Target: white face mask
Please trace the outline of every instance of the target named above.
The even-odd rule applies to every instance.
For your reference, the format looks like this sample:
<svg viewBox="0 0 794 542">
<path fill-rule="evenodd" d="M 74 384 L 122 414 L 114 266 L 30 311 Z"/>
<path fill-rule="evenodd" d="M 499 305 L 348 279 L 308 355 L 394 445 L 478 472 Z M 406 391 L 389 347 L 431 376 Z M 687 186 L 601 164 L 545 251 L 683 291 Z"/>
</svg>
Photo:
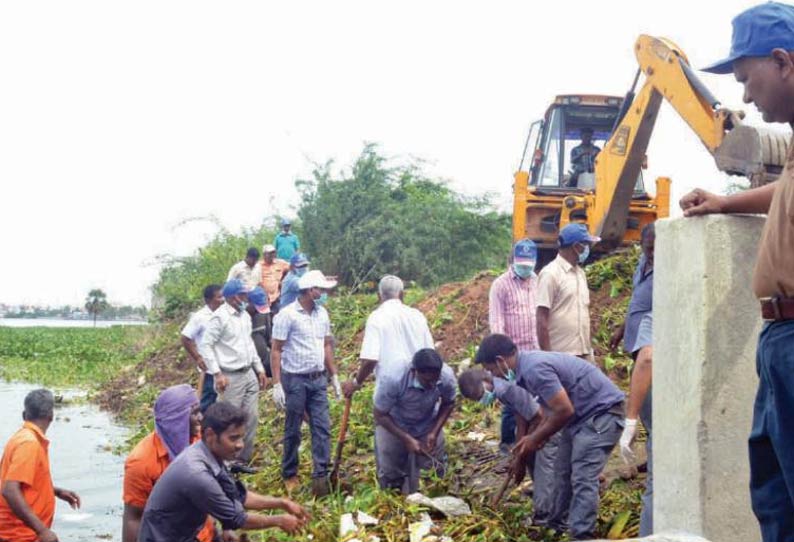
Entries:
<svg viewBox="0 0 794 542">
<path fill-rule="evenodd" d="M 580 265 L 585 263 L 588 258 L 590 254 L 590 246 L 586 244 L 585 244 L 582 252 L 578 254 L 578 261 Z"/>
</svg>

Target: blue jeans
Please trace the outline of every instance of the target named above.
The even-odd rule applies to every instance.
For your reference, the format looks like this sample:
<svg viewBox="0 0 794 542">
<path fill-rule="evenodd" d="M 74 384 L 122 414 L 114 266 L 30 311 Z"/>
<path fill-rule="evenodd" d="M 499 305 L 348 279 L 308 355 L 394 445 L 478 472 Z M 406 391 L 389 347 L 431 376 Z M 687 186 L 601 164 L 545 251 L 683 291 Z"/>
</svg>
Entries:
<svg viewBox="0 0 794 542">
<path fill-rule="evenodd" d="M 501 424 L 501 443 L 511 445 L 515 443 L 516 439 L 516 428 L 517 426 L 513 410 L 508 405 L 502 405 Z"/>
<path fill-rule="evenodd" d="M 327 395 L 327 379 L 324 374 L 312 379 L 305 376 L 281 372 L 281 381 L 286 397 L 286 409 L 284 447 L 282 462 L 282 477 L 287 479 L 297 475 L 299 462 L 299 448 L 301 440 L 301 426 L 305 411 L 309 416 L 309 423 L 311 435 L 311 448 L 313 463 L 312 478 L 321 478 L 326 476 L 329 470 L 331 449 L 329 405 Z"/>
<path fill-rule="evenodd" d="M 785 321 L 765 324 L 759 339 L 756 363 L 759 382 L 754 408 L 752 430 L 749 438 L 750 488 L 752 507 L 759 522 L 764 542 L 785 542 L 794 541 L 794 350 L 794 321 Z"/>
<path fill-rule="evenodd" d="M 216 402 L 218 396 L 214 388 L 214 375 L 205 373 L 201 392 L 200 409 L 203 414 L 209 407 Z"/>
</svg>

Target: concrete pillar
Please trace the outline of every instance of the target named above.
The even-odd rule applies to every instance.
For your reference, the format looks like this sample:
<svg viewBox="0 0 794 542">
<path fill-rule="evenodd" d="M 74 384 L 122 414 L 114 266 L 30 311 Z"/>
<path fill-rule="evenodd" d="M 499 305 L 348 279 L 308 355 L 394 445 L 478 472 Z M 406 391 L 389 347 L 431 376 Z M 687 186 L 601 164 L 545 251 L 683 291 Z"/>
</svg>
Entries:
<svg viewBox="0 0 794 542">
<path fill-rule="evenodd" d="M 690 532 L 718 542 L 746 542 L 760 539 L 760 531 L 750 506 L 747 445 L 757 380 L 755 372 L 755 350 L 761 323 L 759 305 L 751 290 L 751 278 L 764 217 L 743 215 L 661 220 L 657 225 L 654 282 L 653 440 L 654 444 L 654 526 L 656 532 L 678 530 Z"/>
</svg>

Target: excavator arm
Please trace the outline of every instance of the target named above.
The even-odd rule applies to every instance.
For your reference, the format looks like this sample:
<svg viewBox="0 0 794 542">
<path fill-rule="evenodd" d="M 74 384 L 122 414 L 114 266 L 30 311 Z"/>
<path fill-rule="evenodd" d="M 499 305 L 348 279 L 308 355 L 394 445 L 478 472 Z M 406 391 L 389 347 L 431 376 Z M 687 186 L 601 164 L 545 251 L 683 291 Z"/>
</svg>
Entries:
<svg viewBox="0 0 794 542">
<path fill-rule="evenodd" d="M 779 170 L 785 161 L 787 142 L 783 136 L 741 124 L 741 114 L 719 107 L 719 103 L 696 76 L 683 52 L 669 40 L 641 35 L 635 45 L 635 52 L 641 72 L 646 76 L 643 86 L 630 103 L 625 103 L 622 110 L 624 114 L 596 160 L 595 170 L 596 196 L 593 208 L 588 210 L 589 222 L 596 225 L 595 233 L 602 238 L 603 248 L 611 249 L 620 245 L 625 233 L 630 204 L 662 100 L 666 100 L 698 136 L 703 144 L 714 157 L 719 169 L 728 173 L 744 175 L 752 179 L 765 178 Z"/>
</svg>

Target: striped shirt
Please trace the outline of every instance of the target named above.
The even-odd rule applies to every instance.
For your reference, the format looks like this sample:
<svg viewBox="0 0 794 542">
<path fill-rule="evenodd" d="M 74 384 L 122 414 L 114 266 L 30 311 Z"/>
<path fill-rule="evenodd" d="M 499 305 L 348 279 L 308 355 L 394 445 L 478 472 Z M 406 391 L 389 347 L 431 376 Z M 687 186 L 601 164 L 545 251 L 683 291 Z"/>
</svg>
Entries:
<svg viewBox="0 0 794 542">
<path fill-rule="evenodd" d="M 489 297 L 489 322 L 490 332 L 507 335 L 518 346 L 519 350 L 539 350 L 539 343 L 537 335 L 536 314 L 537 276 L 533 274 L 529 279 L 522 279 L 515 274 L 511 267 L 504 273 L 495 279 L 491 286 Z"/>
<path fill-rule="evenodd" d="M 324 346 L 326 338 L 331 336 L 330 320 L 325 307 L 315 305 L 311 312 L 307 312 L 300 303 L 296 301 L 280 310 L 274 319 L 272 338 L 284 342 L 281 360 L 281 367 L 283 371 L 295 374 L 303 374 L 324 370 Z"/>
</svg>

